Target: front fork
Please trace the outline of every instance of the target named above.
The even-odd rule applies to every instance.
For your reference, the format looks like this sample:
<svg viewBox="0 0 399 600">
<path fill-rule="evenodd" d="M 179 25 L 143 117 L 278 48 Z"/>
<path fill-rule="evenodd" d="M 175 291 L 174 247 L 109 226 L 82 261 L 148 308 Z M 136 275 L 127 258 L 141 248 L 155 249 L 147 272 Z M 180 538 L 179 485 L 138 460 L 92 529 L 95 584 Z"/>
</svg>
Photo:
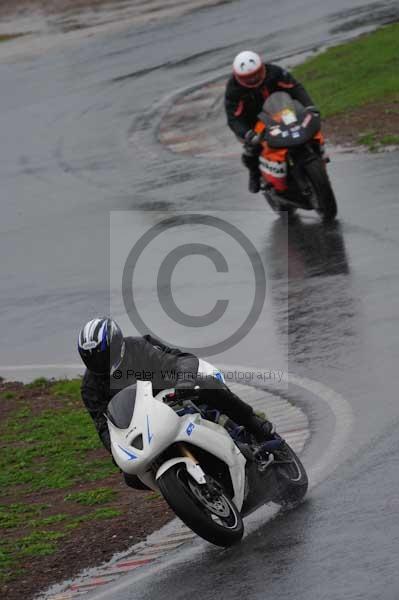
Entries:
<svg viewBox="0 0 399 600">
<path fill-rule="evenodd" d="M 191 460 L 196 464 L 199 464 L 198 461 L 192 453 L 187 447 L 184 443 L 180 442 L 177 446 L 181 454 L 181 456 L 183 456 L 190 459 Z"/>
</svg>

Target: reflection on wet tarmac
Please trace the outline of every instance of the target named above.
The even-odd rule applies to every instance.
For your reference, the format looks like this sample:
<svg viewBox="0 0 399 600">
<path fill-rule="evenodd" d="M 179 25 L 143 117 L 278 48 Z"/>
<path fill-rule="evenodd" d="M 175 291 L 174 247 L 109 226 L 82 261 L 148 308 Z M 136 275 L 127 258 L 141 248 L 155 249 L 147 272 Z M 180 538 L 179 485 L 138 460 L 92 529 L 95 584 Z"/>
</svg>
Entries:
<svg viewBox="0 0 399 600">
<path fill-rule="evenodd" d="M 282 336 L 288 335 L 288 349 L 289 359 L 299 363 L 313 361 L 339 365 L 346 346 L 353 342 L 356 335 L 354 320 L 356 313 L 356 301 L 350 285 L 351 279 L 350 268 L 340 222 L 327 226 L 318 221 L 306 221 L 298 217 L 288 223 L 281 219 L 276 219 L 271 229 L 266 250 L 266 260 L 271 267 L 270 280 L 271 296 L 277 319 L 277 324 Z"/>
<path fill-rule="evenodd" d="M 318 221 L 304 221 L 297 217 L 288 224 L 288 236 L 285 230 L 287 226 L 282 220 L 275 221 L 271 234 L 277 244 L 282 233 L 285 241 L 288 239 L 288 275 L 290 280 L 300 278 L 350 274 L 341 224 L 337 221 L 329 225 L 325 225 Z"/>
</svg>

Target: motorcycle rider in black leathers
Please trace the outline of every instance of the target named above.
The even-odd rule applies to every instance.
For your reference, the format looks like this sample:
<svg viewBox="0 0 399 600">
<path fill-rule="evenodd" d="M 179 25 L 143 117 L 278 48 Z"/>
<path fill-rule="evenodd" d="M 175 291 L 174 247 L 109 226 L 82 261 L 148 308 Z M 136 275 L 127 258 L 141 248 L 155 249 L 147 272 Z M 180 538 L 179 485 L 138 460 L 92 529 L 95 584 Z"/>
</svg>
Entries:
<svg viewBox="0 0 399 600">
<path fill-rule="evenodd" d="M 259 443 L 274 437 L 274 428 L 271 422 L 263 419 L 254 413 L 253 409 L 232 392 L 224 383 L 215 377 L 207 378 L 205 383 L 198 375 L 198 358 L 192 354 L 168 347 L 158 340 L 148 335 L 141 337 L 123 337 L 122 331 L 114 320 L 105 317 L 89 320 L 80 331 L 78 339 L 78 351 L 87 368 L 83 377 L 81 388 L 81 396 L 84 404 L 93 420 L 101 441 L 107 450 L 111 451 L 107 420 L 105 415 L 109 401 L 122 389 L 140 380 L 152 381 L 154 395 L 165 389 L 174 388 L 177 400 L 198 394 L 200 402 L 221 411 L 236 423 L 243 426 L 254 435 Z M 136 476 L 124 474 L 125 482 L 132 487 L 141 489 L 146 488 Z"/>
<path fill-rule="evenodd" d="M 263 63 L 259 55 L 251 51 L 243 51 L 238 54 L 233 63 L 233 73 L 227 83 L 225 93 L 225 108 L 228 125 L 238 138 L 244 145 L 244 151 L 241 158 L 243 163 L 249 170 L 249 191 L 256 194 L 260 188 L 259 156 L 261 149 L 259 143 L 259 137 L 253 130 L 265 101 L 273 92 L 280 91 L 287 92 L 293 99 L 297 100 L 304 106 L 319 114 L 306 90 L 289 72 L 274 64 L 268 63 Z"/>
</svg>

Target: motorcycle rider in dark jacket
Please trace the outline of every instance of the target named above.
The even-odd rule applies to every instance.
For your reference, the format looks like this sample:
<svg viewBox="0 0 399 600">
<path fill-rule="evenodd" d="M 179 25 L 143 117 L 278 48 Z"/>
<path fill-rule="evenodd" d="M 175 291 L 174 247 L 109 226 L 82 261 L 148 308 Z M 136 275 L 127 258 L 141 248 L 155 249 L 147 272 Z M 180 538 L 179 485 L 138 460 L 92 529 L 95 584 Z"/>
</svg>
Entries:
<svg viewBox="0 0 399 600">
<path fill-rule="evenodd" d="M 270 94 L 277 91 L 287 92 L 293 99 L 297 100 L 304 106 L 318 112 L 305 88 L 287 71 L 275 64 L 263 63 L 259 55 L 251 51 L 243 51 L 238 54 L 233 63 L 233 73 L 227 83 L 225 93 L 225 108 L 228 125 L 238 138 L 244 145 L 244 151 L 241 158 L 243 163 L 249 170 L 249 191 L 256 194 L 260 188 L 259 153 L 260 153 L 259 136 L 252 130 L 258 119 L 258 115 L 262 110 L 263 104 Z"/>
<path fill-rule="evenodd" d="M 222 381 L 215 377 L 207 378 L 205 386 L 203 379 L 198 377 L 199 359 L 192 354 L 168 347 L 158 340 L 148 335 L 141 337 L 124 337 L 121 330 L 115 321 L 105 316 L 89 320 L 80 331 L 78 339 L 78 351 L 87 368 L 83 377 L 81 388 L 82 400 L 92 419 L 102 442 L 107 450 L 111 451 L 107 420 L 105 415 L 109 401 L 122 389 L 140 380 L 152 381 L 154 396 L 164 389 L 175 388 L 176 400 L 199 394 L 199 401 L 219 410 L 239 425 L 246 427 L 260 443 L 273 437 L 274 429 L 273 424 L 255 414 L 253 409 L 232 392 Z M 136 476 L 124 474 L 125 482 L 132 487 L 141 489 L 145 487 Z"/>
</svg>

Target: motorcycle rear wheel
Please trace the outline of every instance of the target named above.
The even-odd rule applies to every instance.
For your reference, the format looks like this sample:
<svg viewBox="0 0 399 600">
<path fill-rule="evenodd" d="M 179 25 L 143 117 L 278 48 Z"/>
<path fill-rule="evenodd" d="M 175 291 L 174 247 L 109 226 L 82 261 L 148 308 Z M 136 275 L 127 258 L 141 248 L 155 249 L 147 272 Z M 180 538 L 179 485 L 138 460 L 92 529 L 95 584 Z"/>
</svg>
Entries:
<svg viewBox="0 0 399 600">
<path fill-rule="evenodd" d="M 281 450 L 274 452 L 274 468 L 276 473 L 277 485 L 277 489 L 275 501 L 285 508 L 292 508 L 297 505 L 303 500 L 308 488 L 308 476 L 302 463 L 292 448 L 285 442 Z"/>
<path fill-rule="evenodd" d="M 317 198 L 317 204 L 314 208 L 322 218 L 324 222 L 330 222 L 334 220 L 337 214 L 337 206 L 335 197 L 327 172 L 325 165 L 321 158 L 318 157 L 304 164 L 304 168 Z"/>
<path fill-rule="evenodd" d="M 232 501 L 223 491 L 220 486 L 209 477 L 207 484 L 198 484 L 188 473 L 184 465 L 177 464 L 164 473 L 158 481 L 160 491 L 171 508 L 182 521 L 199 536 L 218 546 L 228 547 L 240 542 L 244 532 L 244 527 L 241 515 Z"/>
</svg>

